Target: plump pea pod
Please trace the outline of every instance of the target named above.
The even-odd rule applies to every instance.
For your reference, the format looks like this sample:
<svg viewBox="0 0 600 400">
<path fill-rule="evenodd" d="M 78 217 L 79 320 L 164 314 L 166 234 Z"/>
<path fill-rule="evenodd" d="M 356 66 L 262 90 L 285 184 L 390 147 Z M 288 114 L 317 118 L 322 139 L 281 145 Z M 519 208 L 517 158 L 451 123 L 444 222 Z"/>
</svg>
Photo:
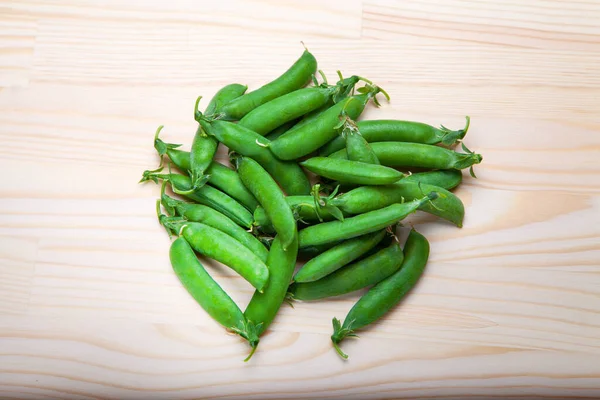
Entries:
<svg viewBox="0 0 600 400">
<path fill-rule="evenodd" d="M 191 190 L 196 190 L 207 182 L 210 176 L 205 175 L 205 171 L 212 162 L 219 144 L 216 139 L 205 134 L 199 125 L 193 140 L 190 155 L 190 174 L 193 186 Z"/>
<path fill-rule="evenodd" d="M 178 237 L 171 245 L 169 254 L 172 266 L 175 273 L 188 292 L 198 303 L 213 319 L 226 328 L 236 332 L 250 342 L 258 341 L 258 336 L 253 332 L 249 331 L 245 328 L 246 322 L 244 315 L 237 305 L 229 296 L 206 271 L 194 252 L 190 245 L 183 237 Z"/>
<path fill-rule="evenodd" d="M 141 182 L 151 180 L 157 183 L 159 179 L 164 180 L 171 183 L 173 189 L 176 193 L 180 193 L 189 198 L 201 204 L 209 206 L 227 216 L 239 225 L 247 228 L 251 228 L 254 221 L 253 216 L 247 209 L 235 200 L 226 194 L 210 186 L 206 185 L 194 191 L 191 191 L 192 185 L 190 178 L 184 175 L 176 174 L 163 174 L 153 171 L 145 171 Z"/>
<path fill-rule="evenodd" d="M 255 292 L 244 313 L 246 319 L 256 327 L 256 331 L 259 336 L 263 334 L 273 321 L 286 296 L 288 287 L 295 268 L 298 249 L 297 244 L 297 236 L 293 241 L 285 250 L 277 235 L 272 244 L 267 261 L 267 265 L 269 269 L 269 281 L 263 293 Z"/>
<path fill-rule="evenodd" d="M 199 124 L 193 140 L 190 155 L 190 174 L 192 179 L 194 191 L 208 181 L 209 177 L 205 172 L 212 162 L 218 147 L 218 141 L 213 137 L 208 136 L 202 129 Z M 207 107 L 207 112 L 210 116 L 223 105 L 240 96 L 246 91 L 247 87 L 239 84 L 232 84 L 226 86 L 216 93 Z M 201 97 L 198 97 L 194 109 L 194 116 L 198 111 L 198 105 Z"/>
<path fill-rule="evenodd" d="M 354 332 L 376 321 L 397 305 L 416 283 L 424 271 L 429 255 L 429 243 L 425 237 L 413 230 L 409 235 L 404 248 L 404 260 L 399 270 L 374 286 L 355 304 L 347 315 L 342 325 L 337 318 L 333 319 L 334 332 L 331 339 L 336 350 L 343 358 L 349 358 L 339 349 L 339 344 L 344 338 L 357 336 Z"/>
<path fill-rule="evenodd" d="M 312 76 L 317 71 L 317 62 L 314 56 L 307 49 L 302 55 L 286 72 L 276 79 L 259 88 L 233 100 L 219 108 L 217 118 L 225 120 L 239 120 L 251 111 L 263 104 L 276 98 L 301 88 L 310 81 Z"/>
<path fill-rule="evenodd" d="M 306 301 L 319 299 L 336 296 L 352 292 L 377 283 L 386 278 L 398 270 L 402 264 L 403 258 L 403 253 L 398 243 L 394 241 L 391 245 L 370 256 L 343 267 L 321 279 L 312 282 L 302 283 L 295 283 L 290 286 L 289 291 L 293 299 Z"/>
<path fill-rule="evenodd" d="M 305 115 L 299 120 L 294 128 L 296 129 L 302 127 L 302 126 L 311 122 L 321 114 L 333 106 L 337 103 L 349 97 L 354 94 L 354 90 L 350 90 L 345 92 L 341 91 L 334 96 L 329 99 L 326 103 L 317 109 L 310 112 Z M 340 71 L 337 71 L 340 81 L 337 83 L 345 81 Z M 372 85 L 372 82 L 362 77 L 359 77 L 359 81 L 360 80 Z M 327 82 L 325 75 L 321 74 L 326 84 Z M 347 79 L 354 79 L 355 76 L 352 77 Z M 386 95 L 387 98 L 387 92 Z"/>
<path fill-rule="evenodd" d="M 244 156 L 253 158 L 269 173 L 288 195 L 305 195 L 310 193 L 310 182 L 300 166 L 296 162 L 292 161 L 285 162 L 277 159 L 266 147 L 270 141 L 250 130 L 233 123 L 225 121 L 211 120 L 200 120 L 206 132 L 216 138 L 231 150 L 236 152 Z"/>
<path fill-rule="evenodd" d="M 413 173 L 405 176 L 402 182 L 411 182 L 434 185 L 445 189 L 450 190 L 458 186 L 462 181 L 462 172 L 458 170 L 449 169 L 451 170 L 442 170 Z"/>
<path fill-rule="evenodd" d="M 212 186 L 222 191 L 238 201 L 252 212 L 258 205 L 256 200 L 243 184 L 236 172 L 215 160 L 214 159 L 205 172 L 208 177 L 208 183 Z M 155 138 L 155 146 L 160 156 L 166 154 L 174 165 L 182 172 L 187 173 L 190 169 L 190 153 L 176 148 L 182 145 L 167 143 L 158 138 L 158 133 L 162 127 L 160 127 Z"/>
<path fill-rule="evenodd" d="M 374 247 L 382 240 L 385 235 L 385 230 L 375 232 L 344 241 L 339 244 L 327 250 L 305 263 L 298 272 L 294 275 L 294 281 L 299 283 L 316 281 L 324 277 L 341 268 L 345 265 L 357 259 Z"/>
<path fill-rule="evenodd" d="M 219 230 L 202 223 L 185 221 L 181 219 L 161 218 L 161 222 L 170 232 L 177 232 L 179 236 L 183 237 L 195 251 L 207 257 L 215 260 L 229 267 L 235 271 L 259 291 L 263 291 L 269 279 L 269 272 L 267 266 L 260 258 L 234 238 Z"/>
<path fill-rule="evenodd" d="M 314 157 L 301 162 L 300 165 L 312 172 L 318 175 L 329 179 L 336 180 L 342 183 L 347 183 L 367 185 L 385 185 L 393 183 L 403 178 L 404 174 L 392 168 L 375 164 L 369 164 L 357 161 L 352 161 L 344 159 L 335 159 L 327 157 Z"/>
<path fill-rule="evenodd" d="M 319 86 L 300 89 L 276 98 L 256 108 L 244 116 L 239 122 L 239 124 L 260 134 L 264 135 L 289 121 L 295 120 L 310 112 L 320 108 L 339 93 L 347 93 L 351 91 L 359 80 L 359 76 L 354 76 L 338 82 L 335 86 L 324 84 Z"/>
<path fill-rule="evenodd" d="M 342 221 L 330 221 L 307 227 L 299 232 L 299 245 L 301 248 L 311 246 L 318 245 L 340 240 L 348 239 L 383 229 L 400 221 L 410 214 L 416 211 L 423 203 L 433 200 L 438 196 L 436 192 L 431 192 L 424 198 L 400 204 L 396 203 L 378 210 L 372 211 L 352 217 L 346 218 Z"/>
<path fill-rule="evenodd" d="M 415 167 L 435 169 L 462 169 L 471 167 L 470 171 L 473 176 L 472 165 L 479 164 L 482 160 L 482 155 L 471 152 L 463 145 L 463 149 L 468 152 L 464 153 L 460 153 L 441 147 L 432 145 L 416 143 L 396 142 L 377 142 L 370 145 L 377 156 L 381 164 L 390 167 Z M 341 159 L 347 159 L 346 149 L 332 153 L 328 158 Z"/>
<path fill-rule="evenodd" d="M 239 175 L 245 185 L 256 198 L 260 204 L 264 209 L 280 239 L 284 251 L 296 240 L 297 234 L 296 222 L 290 208 L 285 199 L 285 196 L 275 181 L 263 167 L 259 163 L 248 157 L 239 156 L 234 158 L 234 162 L 236 163 Z"/>
<path fill-rule="evenodd" d="M 466 125 L 463 129 L 457 130 L 451 130 L 443 126 L 438 128 L 419 122 L 396 120 L 367 120 L 358 122 L 357 125 L 364 139 L 370 143 L 377 142 L 391 141 L 398 142 L 410 142 L 428 144 L 442 144 L 447 146 L 451 146 L 463 139 L 467 132 L 470 124 L 470 118 L 466 116 Z M 337 137 L 321 148 L 319 152 L 319 156 L 326 156 L 344 148 L 345 144 L 343 138 Z"/>
<path fill-rule="evenodd" d="M 402 180 L 402 181 L 391 185 L 379 186 L 365 186 L 359 187 L 334 198 L 328 201 L 328 205 L 337 207 L 347 214 L 360 214 L 386 207 L 395 203 L 401 203 L 421 198 L 431 192 L 436 192 L 439 196 L 434 200 L 422 204 L 419 209 L 428 213 L 438 216 L 451 222 L 461 228 L 464 216 L 464 206 L 461 200 L 454 194 L 440 187 Z"/>
<path fill-rule="evenodd" d="M 268 251 L 264 245 L 253 235 L 241 227 L 225 215 L 207 206 L 200 204 L 193 204 L 175 199 L 163 193 L 161 196 L 161 201 L 164 207 L 170 212 L 180 216 L 191 222 L 199 222 L 219 230 L 227 234 L 237 240 L 243 245 L 249 249 L 263 261 L 267 261 Z"/>
<path fill-rule="evenodd" d="M 246 92 L 247 86 L 245 85 L 234 83 L 225 86 L 218 91 L 213 97 L 210 101 L 205 110 L 204 114 L 211 116 L 218 112 L 224 105 L 241 96 Z"/>
<path fill-rule="evenodd" d="M 320 114 L 308 123 L 297 125 L 271 143 L 269 147 L 274 154 L 280 159 L 285 160 L 293 160 L 304 156 L 316 150 L 335 137 L 338 133 L 340 128 L 339 123 L 339 116 L 344 111 L 350 118 L 355 119 L 362 113 L 368 101 L 381 91 L 380 87 L 368 85 L 365 92 L 359 95 L 349 97 L 341 101 Z"/>
<path fill-rule="evenodd" d="M 218 141 L 213 137 L 206 135 L 199 124 L 193 140 L 190 155 L 190 173 L 192 180 L 194 190 L 201 186 L 208 181 L 209 177 L 205 172 L 212 162 L 218 147 Z M 219 110 L 222 106 L 243 95 L 247 89 L 247 86 L 238 84 L 230 84 L 221 89 L 214 95 L 206 109 L 205 114 L 212 115 Z M 196 114 L 201 96 L 197 100 L 193 111 Z"/>
</svg>

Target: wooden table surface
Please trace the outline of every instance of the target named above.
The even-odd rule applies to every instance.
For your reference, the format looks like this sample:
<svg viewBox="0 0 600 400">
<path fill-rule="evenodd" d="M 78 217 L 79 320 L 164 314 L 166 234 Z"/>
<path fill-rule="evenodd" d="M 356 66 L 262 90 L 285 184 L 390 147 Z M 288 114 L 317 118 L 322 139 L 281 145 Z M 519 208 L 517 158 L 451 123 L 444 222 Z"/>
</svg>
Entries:
<svg viewBox="0 0 600 400">
<path fill-rule="evenodd" d="M 304 398 L 378 399 L 383 398 L 600 397 L 600 2 L 447 0 L 352 0 L 287 2 L 222 0 L 203 4 L 190 0 L 150 1 L 88 0 L 0 0 L 0 125 L 2 178 L 0 208 L 0 397 L 21 399 Z M 192 117 L 193 102 L 200 93 L 207 99 L 225 83 L 242 82 L 255 89 L 282 72 L 301 54 L 303 40 L 332 81 L 336 70 L 368 77 L 391 93 L 392 102 L 366 111 L 365 118 L 411 119 L 459 128 L 469 114 L 473 123 L 464 143 L 485 156 L 474 180 L 467 175 L 457 192 L 468 210 L 462 230 L 432 218 L 417 215 L 413 220 L 431 242 L 432 254 L 424 278 L 400 306 L 357 339 L 343 344 L 351 359 L 343 362 L 330 347 L 331 318 L 344 316 L 357 298 L 353 296 L 283 308 L 250 363 L 242 362 L 249 349 L 238 337 L 225 333 L 187 294 L 172 272 L 168 258 L 169 238 L 156 222 L 154 207 L 158 186 L 137 184 L 142 171 L 158 164 L 151 140 L 157 126 L 164 123 L 163 139 L 189 145 L 196 125 Z M 252 295 L 251 287 L 226 269 L 215 266 L 209 269 L 242 307 Z"/>
</svg>

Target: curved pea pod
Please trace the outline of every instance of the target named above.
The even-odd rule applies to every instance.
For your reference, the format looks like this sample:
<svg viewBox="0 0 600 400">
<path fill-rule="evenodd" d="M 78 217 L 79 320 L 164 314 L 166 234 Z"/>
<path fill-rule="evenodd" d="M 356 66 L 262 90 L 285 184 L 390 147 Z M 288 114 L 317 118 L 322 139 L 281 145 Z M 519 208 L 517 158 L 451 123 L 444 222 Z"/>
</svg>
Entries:
<svg viewBox="0 0 600 400">
<path fill-rule="evenodd" d="M 191 222 L 199 222 L 208 225 L 225 233 L 237 240 L 243 245 L 249 249 L 263 261 L 267 261 L 268 251 L 262 243 L 257 238 L 237 224 L 225 215 L 207 206 L 200 204 L 193 204 L 175 199 L 163 193 L 161 196 L 161 202 L 165 208 Z"/>
<path fill-rule="evenodd" d="M 300 165 L 312 172 L 323 177 L 345 183 L 368 185 L 384 185 L 393 183 L 403 178 L 404 174 L 394 169 L 380 165 L 342 159 L 334 159 L 326 157 L 314 157 L 301 162 Z"/>
<path fill-rule="evenodd" d="M 300 248 L 328 243 L 340 240 L 348 239 L 383 229 L 400 221 L 410 214 L 414 212 L 423 204 L 434 199 L 438 196 L 436 192 L 432 192 L 423 198 L 403 203 L 398 203 L 376 210 L 352 217 L 346 218 L 342 221 L 330 221 L 307 227 L 299 232 L 299 244 Z"/>
<path fill-rule="evenodd" d="M 339 244 L 324 251 L 304 264 L 294 277 L 294 281 L 299 283 L 316 281 L 343 267 L 345 265 L 355 260 L 376 246 L 382 240 L 385 235 L 385 230 L 372 233 L 344 241 Z"/>
<path fill-rule="evenodd" d="M 458 186 L 462 181 L 462 172 L 458 170 L 449 169 L 451 170 L 441 170 L 413 173 L 405 176 L 402 182 L 412 182 L 432 185 L 446 189 L 446 190 L 450 190 Z"/>
<path fill-rule="evenodd" d="M 207 136 L 204 132 L 199 124 L 191 146 L 190 159 L 190 174 L 193 184 L 194 189 L 198 188 L 208 181 L 208 175 L 205 175 L 205 171 L 210 165 L 218 148 L 218 142 L 215 138 Z M 206 109 L 205 113 L 212 115 L 217 111 L 225 104 L 244 94 L 248 86 L 237 84 L 230 84 L 221 89 L 214 95 Z M 200 95 L 196 101 L 194 109 L 194 114 L 196 114 L 201 97 Z"/>
<path fill-rule="evenodd" d="M 273 179 L 262 166 L 251 158 L 242 156 L 235 158 L 239 175 L 245 185 L 256 198 L 260 204 L 264 209 L 280 239 L 283 250 L 287 249 L 297 238 L 297 231 L 295 219 L 290 208 L 285 199 L 285 195 Z"/>
<path fill-rule="evenodd" d="M 319 86 L 300 89 L 276 98 L 256 108 L 247 114 L 239 121 L 239 125 L 243 126 L 254 131 L 260 135 L 264 135 L 282 125 L 286 123 L 297 119 L 310 112 L 320 108 L 339 93 L 346 93 L 352 90 L 360 78 L 356 76 L 341 81 L 336 85 L 332 86 L 325 84 Z"/>
<path fill-rule="evenodd" d="M 217 118 L 225 120 L 239 120 L 251 111 L 261 105 L 269 101 L 298 89 L 302 87 L 310 81 L 312 76 L 317 71 L 317 62 L 314 56 L 307 49 L 296 62 L 281 76 L 259 88 L 233 100 L 219 108 Z"/>
<path fill-rule="evenodd" d="M 215 260 L 229 267 L 235 271 L 259 291 L 263 291 L 269 279 L 269 272 L 267 266 L 260 258 L 234 238 L 219 230 L 202 223 L 179 220 L 167 219 L 161 219 L 161 223 L 170 231 L 178 232 L 179 236 L 185 239 L 195 251 L 207 257 Z"/>
<path fill-rule="evenodd" d="M 354 332 L 378 320 L 398 304 L 403 297 L 414 287 L 424 271 L 429 255 L 429 243 L 425 237 L 413 230 L 409 235 L 404 248 L 404 260 L 400 269 L 371 288 L 352 308 L 344 320 L 342 325 L 337 318 L 333 319 L 334 332 L 331 339 L 336 350 L 344 359 L 348 356 L 339 349 L 339 343 L 346 337 L 357 337 Z"/>
<path fill-rule="evenodd" d="M 178 237 L 171 245 L 169 254 L 172 266 L 175 273 L 188 292 L 198 303 L 213 319 L 226 328 L 238 328 L 243 327 L 244 317 L 242 312 L 234 301 L 229 296 L 206 271 L 189 244 L 183 237 Z"/>
<path fill-rule="evenodd" d="M 346 98 L 318 115 L 309 122 L 305 123 L 300 123 L 278 138 L 269 144 L 269 148 L 279 159 L 286 160 L 293 160 L 304 156 L 318 149 L 336 136 L 341 128 L 339 117 L 343 111 L 352 119 L 357 119 L 363 111 L 368 101 L 381 91 L 380 87 L 368 85 L 365 93 Z"/>
<path fill-rule="evenodd" d="M 158 172 L 150 171 L 145 171 L 141 182 L 151 180 L 157 183 L 159 179 L 170 182 L 174 191 L 182 194 L 188 198 L 217 210 L 228 217 L 239 225 L 247 228 L 251 228 L 254 221 L 253 216 L 247 209 L 235 200 L 226 194 L 208 185 L 203 186 L 196 190 L 192 190 L 192 182 L 188 176 L 177 174 L 162 174 Z"/>
<path fill-rule="evenodd" d="M 209 176 L 205 174 L 205 171 L 212 162 L 219 144 L 216 139 L 205 134 L 199 125 L 192 143 L 190 155 L 190 170 L 189 170 L 193 186 L 191 190 L 195 190 L 205 184 L 208 180 Z"/>
<path fill-rule="evenodd" d="M 437 146 L 417 143 L 393 142 L 378 142 L 371 143 L 371 147 L 375 153 L 381 164 L 390 167 L 414 167 L 436 169 L 461 169 L 468 168 L 483 161 L 481 155 L 469 151 L 463 144 L 463 148 L 467 153 L 459 153 L 452 150 Z M 328 158 L 341 159 L 347 159 L 346 149 L 330 154 Z M 473 175 L 472 168 L 470 173 Z"/>
<path fill-rule="evenodd" d="M 205 110 L 204 115 L 211 116 L 219 112 L 224 105 L 241 96 L 245 93 L 247 89 L 247 85 L 234 83 L 225 86 L 218 91 L 213 97 L 210 101 Z"/>
<path fill-rule="evenodd" d="M 206 271 L 189 244 L 183 237 L 178 237 L 170 246 L 170 258 L 173 269 L 182 284 L 188 292 L 209 315 L 216 321 L 229 330 L 233 331 L 249 342 L 250 346 L 254 349 L 258 343 L 259 338 L 252 326 L 248 324 L 242 312 L 237 305 L 230 297 Z M 251 357 L 251 352 L 246 361 Z"/>
<path fill-rule="evenodd" d="M 442 125 L 438 128 L 420 122 L 397 120 L 366 120 L 358 122 L 357 125 L 364 139 L 370 143 L 377 142 L 391 141 L 396 142 L 411 142 L 435 145 L 436 144 L 442 144 L 446 146 L 453 146 L 459 141 L 463 139 L 467 132 L 470 124 L 470 118 L 466 116 L 466 125 L 463 129 L 455 130 L 451 130 Z M 334 139 L 321 148 L 319 152 L 319 156 L 326 156 L 344 148 L 345 144 L 343 138 L 339 137 Z"/>
<path fill-rule="evenodd" d="M 277 159 L 267 148 L 269 141 L 265 138 L 248 129 L 233 123 L 225 121 L 213 120 L 200 120 L 206 132 L 211 135 L 224 144 L 233 151 L 247 157 L 251 157 L 255 160 L 269 173 L 288 195 L 302 195 L 310 193 L 310 182 L 300 166 L 296 162 L 292 161 L 285 162 Z"/>
<path fill-rule="evenodd" d="M 436 199 L 422 204 L 419 209 L 428 213 L 438 216 L 451 222 L 457 226 L 462 227 L 464 215 L 464 206 L 461 200 L 454 194 L 440 187 L 412 182 L 407 182 L 403 181 L 391 185 L 379 186 L 362 186 L 345 193 L 328 201 L 328 204 L 338 208 L 347 214 L 360 214 L 386 207 L 395 203 L 401 203 L 421 198 L 429 193 L 434 192 L 439 195 Z"/>
<path fill-rule="evenodd" d="M 402 264 L 403 258 L 403 253 L 398 243 L 394 241 L 391 245 L 379 251 L 372 255 L 345 266 L 330 274 L 316 281 L 304 283 L 295 283 L 290 286 L 289 291 L 293 299 L 306 301 L 315 300 L 331 297 L 353 292 L 366 287 L 377 283 L 386 278 L 398 270 Z"/>
<path fill-rule="evenodd" d="M 295 268 L 298 250 L 297 243 L 297 236 L 294 240 L 285 250 L 277 235 L 272 244 L 267 261 L 267 265 L 269 269 L 269 281 L 263 293 L 255 292 L 244 313 L 246 319 L 255 325 L 257 334 L 262 335 L 270 325 L 274 319 L 285 298 L 289 284 Z"/>
</svg>

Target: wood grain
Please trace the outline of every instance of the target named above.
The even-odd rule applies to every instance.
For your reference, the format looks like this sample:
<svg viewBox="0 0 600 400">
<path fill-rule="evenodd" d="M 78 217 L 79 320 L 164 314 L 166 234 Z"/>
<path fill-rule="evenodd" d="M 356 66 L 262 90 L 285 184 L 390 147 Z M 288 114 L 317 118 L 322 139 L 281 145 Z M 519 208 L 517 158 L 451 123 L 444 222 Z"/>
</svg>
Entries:
<svg viewBox="0 0 600 400">
<path fill-rule="evenodd" d="M 324 398 L 365 399 L 404 398 L 596 398 L 600 397 L 600 122 L 598 111 L 600 93 L 600 2 L 540 0 L 522 3 L 485 0 L 337 1 L 324 2 L 222 1 L 208 5 L 192 1 L 0 0 L 0 131 L 3 179 L 0 200 L 0 397 L 24 399 L 193 398 L 245 399 Z M 422 213 L 408 219 L 430 239 L 432 251 L 425 277 L 398 308 L 343 347 L 352 357 L 345 363 L 330 348 L 331 317 L 343 317 L 357 299 L 357 294 L 284 308 L 264 337 L 251 363 L 241 363 L 249 348 L 210 319 L 184 291 L 171 270 L 168 258 L 169 239 L 153 215 L 158 186 L 137 184 L 142 172 L 159 164 L 150 142 L 157 126 L 164 123 L 163 139 L 189 146 L 196 124 L 192 118 L 192 105 L 199 93 L 207 99 L 223 85 L 236 81 L 254 88 L 282 73 L 302 52 L 301 39 L 316 56 L 322 69 L 333 79 L 336 69 L 369 77 L 393 95 L 391 103 L 368 108 L 363 118 L 400 118 L 459 127 L 470 114 L 473 123 L 464 143 L 484 156 L 475 180 L 467 176 L 457 192 L 468 210 L 462 230 Z M 210 272 L 242 307 L 249 301 L 253 288 L 227 268 L 208 262 Z"/>
</svg>

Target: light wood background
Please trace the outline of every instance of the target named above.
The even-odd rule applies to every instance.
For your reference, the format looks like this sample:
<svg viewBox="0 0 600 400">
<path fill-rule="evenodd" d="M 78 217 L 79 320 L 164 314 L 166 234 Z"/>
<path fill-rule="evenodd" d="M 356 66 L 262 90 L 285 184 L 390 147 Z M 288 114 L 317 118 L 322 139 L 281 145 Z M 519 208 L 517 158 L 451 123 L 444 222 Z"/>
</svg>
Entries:
<svg viewBox="0 0 600 400">
<path fill-rule="evenodd" d="M 0 170 L 0 398 L 71 399 L 313 398 L 374 399 L 387 398 L 600 397 L 600 1 L 369 0 L 238 1 L 0 0 Z M 424 279 L 400 306 L 358 339 L 343 343 L 351 359 L 344 363 L 330 347 L 331 317 L 343 318 L 356 296 L 283 308 L 250 364 L 241 362 L 249 347 L 208 318 L 180 286 L 168 262 L 169 239 L 153 215 L 158 186 L 136 184 L 143 170 L 158 165 L 151 141 L 157 125 L 165 123 L 164 140 L 189 144 L 196 127 L 191 114 L 197 94 L 209 98 L 222 85 L 236 81 L 255 88 L 283 72 L 302 52 L 302 39 L 332 80 L 336 69 L 369 77 L 392 95 L 392 102 L 366 112 L 365 118 L 401 118 L 460 128 L 467 114 L 473 119 L 465 144 L 485 156 L 476 180 L 467 177 L 457 192 L 468 208 L 463 230 L 423 215 L 412 219 L 431 242 L 432 252 Z M 210 270 L 242 307 L 251 298 L 251 287 L 226 269 L 215 265 Z"/>
</svg>

